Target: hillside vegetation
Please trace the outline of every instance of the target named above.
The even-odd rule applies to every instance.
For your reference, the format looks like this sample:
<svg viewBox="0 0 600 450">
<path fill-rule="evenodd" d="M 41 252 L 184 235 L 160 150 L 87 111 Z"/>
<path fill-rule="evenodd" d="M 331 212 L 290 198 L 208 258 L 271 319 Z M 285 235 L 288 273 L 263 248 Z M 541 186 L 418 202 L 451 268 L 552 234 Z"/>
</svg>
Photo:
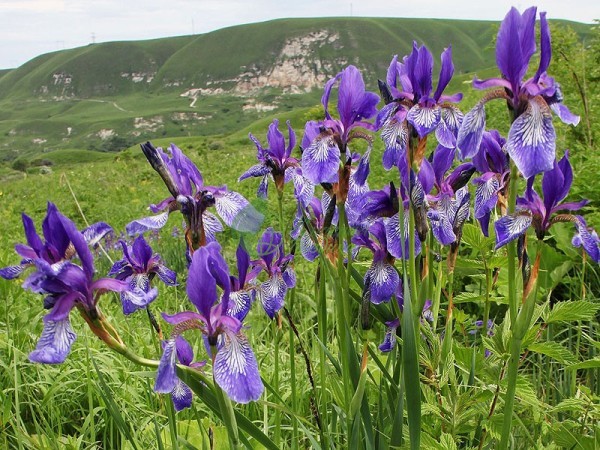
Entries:
<svg viewBox="0 0 600 450">
<path fill-rule="evenodd" d="M 413 40 L 424 43 L 437 55 L 448 45 L 452 45 L 456 70 L 455 87 L 472 78 L 475 70 L 494 66 L 493 37 L 498 26 L 495 22 L 428 19 L 370 18 L 325 18 L 319 19 L 286 19 L 233 27 L 204 34 L 143 41 L 101 43 L 42 55 L 16 69 L 0 72 L 0 160 L 10 163 L 19 158 L 31 158 L 37 154 L 65 148 L 77 148 L 100 151 L 118 151 L 145 140 L 159 137 L 227 134 L 248 126 L 259 118 L 317 105 L 324 82 L 348 64 L 355 64 L 364 72 L 367 83 L 374 87 L 377 79 L 384 78 L 391 56 L 409 53 Z M 589 25 L 570 23 L 581 38 L 590 33 Z"/>
</svg>

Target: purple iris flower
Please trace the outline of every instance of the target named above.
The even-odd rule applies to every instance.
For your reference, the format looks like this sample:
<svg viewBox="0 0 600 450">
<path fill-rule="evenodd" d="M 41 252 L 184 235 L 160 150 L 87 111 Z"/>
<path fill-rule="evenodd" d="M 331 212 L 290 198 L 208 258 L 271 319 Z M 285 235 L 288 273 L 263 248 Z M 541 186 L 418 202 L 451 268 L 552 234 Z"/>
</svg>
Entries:
<svg viewBox="0 0 600 450">
<path fill-rule="evenodd" d="M 547 73 L 551 58 L 550 34 L 545 12 L 540 13 L 540 22 L 541 34 L 540 47 L 541 53 L 539 66 L 533 77 L 524 80 L 530 61 L 536 50 L 535 27 L 537 7 L 527 8 L 522 15 L 513 7 L 503 20 L 497 36 L 496 51 L 496 62 L 503 77 L 484 80 L 474 80 L 474 87 L 480 89 L 495 87 L 500 89 L 489 93 L 465 116 L 459 131 L 457 144 L 462 158 L 472 158 L 479 149 L 485 127 L 485 115 L 484 104 L 491 99 L 500 98 L 505 99 L 515 119 L 510 129 L 505 149 L 526 179 L 538 173 L 552 170 L 555 158 L 556 135 L 552 122 L 551 108 L 564 123 L 578 125 L 579 117 L 571 113 L 562 102 L 563 96 L 559 85 Z"/>
<path fill-rule="evenodd" d="M 336 183 L 340 181 L 338 174 L 340 162 L 345 166 L 351 157 L 348 153 L 347 145 L 354 138 L 370 139 L 355 128 L 362 128 L 368 130 L 374 130 L 374 125 L 366 121 L 377 114 L 376 106 L 379 101 L 379 95 L 366 91 L 362 75 L 356 67 L 351 65 L 335 76 L 326 83 L 321 101 L 325 111 L 325 120 L 321 122 L 310 121 L 306 124 L 303 142 L 302 165 L 305 176 L 314 184 L 325 183 Z M 337 108 L 340 119 L 334 119 L 330 114 L 328 104 L 332 89 L 337 80 L 339 84 Z"/>
<path fill-rule="evenodd" d="M 194 354 L 192 347 L 186 339 L 179 335 L 175 339 L 162 342 L 163 352 L 168 354 L 169 358 L 176 358 L 180 364 L 199 370 L 203 369 L 206 363 L 205 361 L 193 362 Z M 182 381 L 176 376 L 175 385 L 170 393 L 176 411 L 180 411 L 186 408 L 191 407 L 193 396 L 191 389 Z"/>
<path fill-rule="evenodd" d="M 17 245 L 17 252 L 29 261 L 25 264 L 35 266 L 35 270 L 24 283 L 25 288 L 44 295 L 44 308 L 51 311 L 43 318 L 44 328 L 35 350 L 28 356 L 31 362 L 54 364 L 61 363 L 65 360 L 76 337 L 69 320 L 69 313 L 76 306 L 91 320 L 96 320 L 98 316 L 97 303 L 100 295 L 107 291 L 122 292 L 129 289 L 128 283 L 108 278 L 94 279 L 95 272 L 92 255 L 90 251 L 84 234 L 78 230 L 73 222 L 61 214 L 53 204 L 49 203 L 47 214 L 42 225 L 45 242 L 38 236 L 32 220 L 23 214 L 23 221 L 28 245 Z M 80 265 L 73 263 L 75 256 L 79 259 Z M 9 279 L 15 271 L 9 271 Z M 88 230 L 88 240 L 92 233 Z M 138 291 L 132 294 L 143 295 Z"/>
<path fill-rule="evenodd" d="M 569 192 L 573 179 L 572 168 L 568 158 L 568 151 L 564 156 L 558 163 L 555 161 L 553 169 L 544 173 L 542 183 L 543 201 L 533 188 L 533 178 L 530 179 L 524 197 L 517 198 L 517 211 L 513 214 L 503 216 L 495 223 L 496 235 L 496 248 L 500 248 L 509 242 L 525 234 L 528 228 L 532 225 L 539 240 L 543 239 L 547 231 L 555 222 L 572 222 L 578 231 L 573 244 L 578 247 L 582 246 L 595 262 L 600 262 L 600 252 L 597 235 L 589 229 L 583 217 L 567 213 L 556 214 L 561 211 L 577 211 L 587 204 L 587 199 L 579 202 L 563 202 Z"/>
<path fill-rule="evenodd" d="M 199 312 L 185 311 L 172 315 L 162 314 L 165 320 L 174 325 L 171 337 L 167 343 L 159 364 L 154 390 L 160 393 L 171 393 L 179 381 L 176 373 L 177 347 L 177 337 L 187 330 L 198 329 L 204 334 L 213 363 L 213 376 L 215 381 L 232 400 L 241 403 L 258 400 L 262 394 L 264 387 L 259 373 L 256 359 L 247 339 L 242 332 L 242 321 L 228 314 L 229 308 L 231 285 L 228 267 L 221 254 L 221 248 L 217 242 L 211 242 L 195 251 L 192 256 L 186 290 L 190 300 L 196 307 Z M 218 285 L 223 291 L 219 302 Z"/>
<path fill-rule="evenodd" d="M 394 258 L 403 258 L 407 259 L 409 256 L 409 241 L 408 237 L 409 229 L 408 223 L 409 209 L 409 202 L 404 187 L 404 182 L 401 189 L 396 189 L 392 182 L 387 186 L 380 190 L 371 191 L 364 195 L 361 218 L 362 228 L 368 228 L 381 217 L 385 218 L 383 222 L 386 236 L 386 249 Z M 421 242 L 415 229 L 415 254 L 419 254 L 421 250 Z M 404 222 L 402 228 L 400 221 L 400 203 L 404 210 Z M 413 183 L 414 187 L 418 183 Z"/>
<path fill-rule="evenodd" d="M 34 266 L 35 259 L 41 259 L 53 267 L 57 268 L 64 262 L 76 255 L 71 243 L 64 234 L 59 211 L 53 203 L 48 202 L 46 215 L 42 223 L 42 229 L 44 241 L 38 235 L 32 219 L 23 213 L 22 218 L 27 244 L 15 244 L 15 250 L 22 258 L 20 264 L 6 267 L 0 269 L 0 277 L 10 280 L 18 277 L 29 267 Z M 105 222 L 98 222 L 81 231 L 87 244 L 92 247 L 113 230 Z"/>
<path fill-rule="evenodd" d="M 238 276 L 230 275 L 231 289 L 229 294 L 229 298 L 227 314 L 238 319 L 238 320 L 243 321 L 249 311 L 251 306 L 255 299 L 256 293 L 256 287 L 251 283 L 262 269 L 260 267 L 249 271 L 251 264 L 250 257 L 241 240 L 236 252 L 236 256 Z"/>
<path fill-rule="evenodd" d="M 275 315 L 284 305 L 284 300 L 287 289 L 295 286 L 296 280 L 295 273 L 292 267 L 289 267 L 289 263 L 293 260 L 293 255 L 286 255 L 284 251 L 283 240 L 282 234 L 274 231 L 270 226 L 263 234 L 257 245 L 258 259 L 251 262 L 253 267 L 262 269 L 267 273 L 268 279 L 257 286 L 256 293 L 257 297 L 261 302 L 266 313 L 272 319 Z"/>
<path fill-rule="evenodd" d="M 452 166 L 455 150 L 439 145 L 433 155 L 432 167 L 434 175 L 434 184 L 437 190 L 436 195 L 427 195 L 428 207 L 427 215 L 430 220 L 434 237 L 443 245 L 448 245 L 459 241 L 463 224 L 469 218 L 469 205 L 470 195 L 466 186 L 470 178 L 475 171 L 475 166 L 470 163 L 461 164 L 448 175 L 445 174 Z"/>
<path fill-rule="evenodd" d="M 142 149 L 151 165 L 161 176 L 170 192 L 171 196 L 150 207 L 153 212 L 165 211 L 158 215 L 135 220 L 127 225 L 127 232 L 131 235 L 144 233 L 149 230 L 156 230 L 162 228 L 166 223 L 169 215 L 172 211 L 180 210 L 184 216 L 187 225 L 186 236 L 188 247 L 192 251 L 208 242 L 214 240 L 215 233 L 222 231 L 222 225 L 218 219 L 208 211 L 208 207 L 215 206 L 217 213 L 226 224 L 240 231 L 257 232 L 263 218 L 241 194 L 228 190 L 226 186 L 218 187 L 204 185 L 203 177 L 198 169 L 182 152 L 179 148 L 172 144 L 170 148 L 170 157 L 160 148 L 154 148 L 149 141 L 142 145 Z"/>
<path fill-rule="evenodd" d="M 352 239 L 353 243 L 361 247 L 367 248 L 373 253 L 373 257 L 371 265 L 365 274 L 364 281 L 365 289 L 369 294 L 368 298 L 372 303 L 377 304 L 389 301 L 397 292 L 400 282 L 400 277 L 394 266 L 394 258 L 388 251 L 388 245 L 385 226 L 382 219 L 378 219 L 369 227 L 368 231 L 363 230 L 359 230 Z"/>
<path fill-rule="evenodd" d="M 124 314 L 129 314 L 146 307 L 157 298 L 158 292 L 156 288 L 151 288 L 151 281 L 156 274 L 159 279 L 169 286 L 173 286 L 177 284 L 176 279 L 176 273 L 168 268 L 163 264 L 159 255 L 153 253 L 153 250 L 141 234 L 135 240 L 132 246 L 128 246 L 123 240 L 121 242 L 124 258 L 116 262 L 112 267 L 108 275 L 115 276 L 116 279 L 128 282 L 132 291 L 142 291 L 148 294 L 143 297 L 132 295 L 131 291 L 126 291 L 121 293 L 121 298 Z"/>
<path fill-rule="evenodd" d="M 400 63 L 396 54 L 392 60 L 387 73 L 386 83 L 380 82 L 380 86 L 387 104 L 378 114 L 376 123 L 385 146 L 383 158 L 384 169 L 388 170 L 396 165 L 403 156 L 410 138 L 408 124 L 413 126 L 419 137 L 424 137 L 434 131 L 438 142 L 447 147 L 452 148 L 456 147 L 456 138 L 463 116 L 459 109 L 452 105 L 462 99 L 462 94 L 442 95 L 454 73 L 451 46 L 444 50 L 441 55 L 441 68 L 437 87 L 432 96 L 433 57 L 425 45 L 420 47 L 414 41 L 412 53 L 404 58 Z"/>
<path fill-rule="evenodd" d="M 475 217 L 480 223 L 481 228 L 485 236 L 489 236 L 489 222 L 491 213 L 496 207 L 498 203 L 505 209 L 506 207 L 506 189 L 508 185 L 510 170 L 509 162 L 507 154 L 503 151 L 503 147 L 506 142 L 495 129 L 489 132 L 484 132 L 480 148 L 472 161 L 477 170 L 482 175 L 472 181 L 476 186 L 474 205 L 474 213 Z"/>
<path fill-rule="evenodd" d="M 303 216 L 306 216 L 310 221 L 312 227 L 315 231 L 321 247 L 324 247 L 324 235 L 328 226 L 337 224 L 338 217 L 336 205 L 325 191 L 320 199 L 313 197 L 307 207 L 303 208 L 299 203 L 291 233 L 291 237 L 296 240 L 300 237 L 300 251 L 304 258 L 312 262 L 319 256 L 319 252 L 308 231 L 303 226 Z M 330 217 L 327 217 L 329 213 Z"/>
<path fill-rule="evenodd" d="M 267 198 L 268 183 L 270 176 L 274 181 L 277 189 L 281 191 L 285 182 L 293 181 L 296 195 L 305 204 L 309 202 L 314 190 L 314 184 L 303 176 L 299 161 L 290 155 L 296 143 L 296 137 L 289 121 L 287 122 L 288 130 L 288 146 L 285 145 L 285 138 L 278 128 L 279 121 L 275 118 L 270 125 L 267 135 L 268 148 L 264 148 L 258 139 L 250 133 L 249 137 L 255 144 L 257 148 L 257 158 L 259 163 L 253 166 L 238 178 L 238 182 L 251 177 L 262 177 L 258 190 L 258 197 Z"/>
<path fill-rule="evenodd" d="M 383 342 L 379 347 L 380 351 L 384 352 L 390 352 L 396 347 L 396 335 L 397 329 L 400 325 L 400 319 L 397 318 L 393 320 L 385 323 L 386 327 L 386 331 Z M 421 318 L 421 323 L 426 323 L 424 321 L 433 322 L 434 318 L 431 310 L 432 304 L 431 300 L 427 299 L 423 307 Z M 403 309 L 403 302 L 398 299 L 401 312 Z"/>
</svg>

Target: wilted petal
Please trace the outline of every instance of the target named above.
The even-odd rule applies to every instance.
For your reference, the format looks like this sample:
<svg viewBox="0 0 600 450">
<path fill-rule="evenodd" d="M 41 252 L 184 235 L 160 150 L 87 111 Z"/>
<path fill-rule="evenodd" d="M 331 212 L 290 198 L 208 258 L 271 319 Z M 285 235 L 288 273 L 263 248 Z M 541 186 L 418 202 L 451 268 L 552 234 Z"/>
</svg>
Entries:
<svg viewBox="0 0 600 450">
<path fill-rule="evenodd" d="M 547 171 L 553 168 L 555 157 L 556 134 L 552 122 L 552 117 L 549 109 L 544 100 L 538 96 L 530 100 L 526 110 L 512 123 L 505 148 L 525 178 L 530 178 L 538 173 Z"/>
<path fill-rule="evenodd" d="M 521 213 L 503 216 L 495 223 L 496 237 L 496 244 L 495 248 L 497 249 L 503 246 L 522 235 L 525 233 L 532 222 L 532 218 L 531 214 Z"/>
<path fill-rule="evenodd" d="M 302 163 L 303 173 L 312 183 L 317 184 L 326 182 L 331 183 L 336 182 L 338 178 L 338 170 L 340 162 L 340 151 L 331 135 L 319 136 L 313 140 L 310 146 L 303 151 L 302 156 Z"/>
<path fill-rule="evenodd" d="M 236 334 L 228 332 L 224 334 L 224 342 L 217 352 L 214 362 L 213 374 L 215 381 L 232 400 L 241 403 L 245 403 L 258 400 L 263 393 L 264 387 L 259 374 L 257 361 L 246 337 L 240 333 Z"/>
<path fill-rule="evenodd" d="M 135 220 L 126 225 L 126 230 L 129 236 L 135 235 L 144 233 L 151 230 L 158 230 L 164 227 L 167 222 L 169 214 L 169 210 L 157 215 Z"/>
<path fill-rule="evenodd" d="M 438 125 L 441 119 L 441 107 L 437 105 L 431 107 L 423 106 L 417 104 L 410 109 L 407 116 L 407 121 L 413 125 L 420 137 L 423 137 L 433 131 Z"/>
<path fill-rule="evenodd" d="M 484 105 L 481 101 L 464 116 L 463 120 L 458 133 L 456 145 L 459 151 L 460 157 L 462 159 L 471 158 L 476 155 L 480 147 L 483 136 L 485 130 L 486 120 Z"/>
<path fill-rule="evenodd" d="M 43 320 L 44 322 L 44 329 L 34 351 L 29 354 L 29 360 L 36 363 L 57 364 L 64 362 L 70 351 L 72 343 L 76 340 L 76 335 L 71 327 L 68 317 L 58 321 L 49 320 L 46 315 Z"/>
</svg>

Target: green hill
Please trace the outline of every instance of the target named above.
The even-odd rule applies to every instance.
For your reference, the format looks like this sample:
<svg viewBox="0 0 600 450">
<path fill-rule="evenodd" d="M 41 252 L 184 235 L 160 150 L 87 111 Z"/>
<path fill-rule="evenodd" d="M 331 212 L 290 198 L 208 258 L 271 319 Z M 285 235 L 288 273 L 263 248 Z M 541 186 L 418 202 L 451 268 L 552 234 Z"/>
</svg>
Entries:
<svg viewBox="0 0 600 450">
<path fill-rule="evenodd" d="M 323 18 L 319 19 L 286 19 L 221 29 L 207 34 L 142 41 L 102 43 L 38 56 L 17 69 L 0 72 L 0 160 L 7 161 L 65 148 L 108 151 L 116 151 L 143 140 L 166 136 L 215 135 L 236 131 L 267 115 L 285 113 L 317 104 L 325 81 L 350 63 L 362 69 L 370 89 L 376 90 L 376 78 L 384 78 L 391 56 L 410 53 L 413 40 L 427 45 L 436 57 L 436 70 L 439 66 L 438 54 L 451 43 L 457 76 L 454 82 L 455 90 L 477 70 L 481 73 L 494 64 L 493 40 L 498 24 L 494 22 L 426 19 L 370 18 Z M 583 37 L 589 32 L 590 25 L 569 23 Z"/>
</svg>

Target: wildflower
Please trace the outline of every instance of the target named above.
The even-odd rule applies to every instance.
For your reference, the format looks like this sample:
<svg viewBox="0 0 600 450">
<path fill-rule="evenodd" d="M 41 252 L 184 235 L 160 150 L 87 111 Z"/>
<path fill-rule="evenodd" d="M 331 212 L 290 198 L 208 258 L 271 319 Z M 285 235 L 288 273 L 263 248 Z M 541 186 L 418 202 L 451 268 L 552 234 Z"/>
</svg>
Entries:
<svg viewBox="0 0 600 450">
<path fill-rule="evenodd" d="M 176 372 L 176 338 L 187 330 L 198 329 L 203 333 L 212 359 L 214 380 L 232 400 L 242 403 L 258 400 L 264 389 L 260 376 L 256 359 L 247 339 L 241 331 L 243 322 L 228 314 L 230 297 L 230 277 L 228 267 L 221 254 L 219 243 L 211 242 L 193 253 L 186 290 L 190 300 L 196 307 L 199 312 L 185 311 L 172 315 L 162 314 L 165 320 L 174 325 L 172 336 L 166 344 L 159 365 L 154 390 L 160 393 L 171 393 L 179 381 Z M 223 290 L 220 300 L 217 291 L 217 285 Z"/>
<path fill-rule="evenodd" d="M 484 106 L 487 101 L 498 98 L 504 99 L 515 118 L 508 135 L 506 150 L 524 177 L 529 178 L 538 173 L 552 170 L 555 157 L 555 132 L 552 122 L 551 110 L 555 112 L 564 123 L 578 125 L 579 117 L 572 114 L 562 102 L 563 96 L 559 85 L 547 73 L 551 58 L 550 34 L 545 12 L 540 13 L 541 38 L 540 42 L 541 52 L 539 66 L 533 77 L 524 80 L 531 59 L 536 50 L 535 33 L 536 7 L 528 8 L 522 15 L 513 7 L 505 17 L 498 32 L 496 47 L 496 61 L 503 77 L 484 80 L 474 80 L 474 87 L 480 89 L 496 87 L 501 89 L 490 92 L 465 116 L 459 131 L 457 144 L 462 158 L 469 158 L 475 155 L 480 145 L 485 127 L 485 113 Z"/>
<path fill-rule="evenodd" d="M 61 215 L 54 203 L 48 202 L 46 215 L 42 224 L 44 242 L 38 234 L 32 219 L 23 213 L 22 218 L 27 244 L 16 244 L 15 251 L 23 258 L 20 264 L 0 269 L 0 276 L 6 279 L 13 279 L 18 277 L 29 267 L 33 267 L 35 259 L 41 259 L 50 265 L 56 268 L 75 255 L 74 248 L 64 234 L 63 226 L 60 219 Z M 113 229 L 104 222 L 98 222 L 81 231 L 85 241 L 89 246 L 94 246 Z M 26 285 L 31 286 L 31 282 L 26 282 Z"/>
<path fill-rule="evenodd" d="M 500 135 L 496 130 L 484 133 L 480 148 L 478 152 L 472 160 L 476 170 L 482 174 L 480 177 L 474 179 L 473 183 L 477 186 L 475 194 L 474 205 L 474 216 L 480 223 L 481 228 L 485 236 L 488 236 L 489 222 L 491 213 L 499 203 L 502 210 L 506 211 L 507 204 L 506 193 L 510 172 L 508 156 L 502 148 L 506 141 Z"/>
<path fill-rule="evenodd" d="M 454 157 L 455 150 L 438 145 L 433 157 L 432 167 L 434 175 L 434 185 L 437 190 L 436 195 L 427 195 L 428 207 L 427 215 L 431 222 L 433 235 L 442 245 L 448 245 L 459 241 L 463 224 L 469 218 L 469 203 L 470 195 L 466 186 L 475 169 L 474 164 L 466 163 L 459 166 L 446 176 L 446 172 L 451 168 Z"/>
<path fill-rule="evenodd" d="M 283 306 L 284 302 L 284 298 L 288 288 L 294 287 L 296 281 L 295 274 L 292 268 L 288 266 L 293 259 L 293 255 L 286 255 L 284 251 L 282 234 L 274 231 L 270 226 L 263 234 L 257 245 L 258 259 L 251 262 L 253 267 L 262 269 L 267 273 L 268 279 L 260 284 L 257 288 L 256 295 L 261 302 L 266 313 L 271 319 Z"/>
<path fill-rule="evenodd" d="M 66 358 L 76 337 L 69 320 L 70 311 L 75 307 L 79 309 L 85 317 L 91 321 L 96 321 L 99 317 L 97 305 L 100 296 L 107 291 L 123 292 L 129 289 L 128 283 L 108 278 L 94 279 L 93 257 L 86 242 L 95 240 L 92 236 L 97 236 L 93 230 L 87 230 L 88 240 L 76 227 L 74 223 L 60 213 L 54 205 L 49 202 L 47 214 L 42 224 L 45 242 L 37 235 L 33 222 L 28 216 L 23 215 L 24 228 L 28 245 L 17 244 L 17 252 L 28 261 L 22 265 L 35 267 L 34 271 L 24 283 L 24 287 L 45 296 L 43 304 L 45 309 L 50 310 L 43 318 L 44 328 L 35 350 L 28 357 L 33 362 L 53 364 L 62 363 Z M 131 294 L 143 296 L 142 292 L 136 290 Z M 79 259 L 80 265 L 74 263 L 75 256 Z M 12 276 L 14 271 L 9 271 L 8 279 Z"/>
<path fill-rule="evenodd" d="M 394 266 L 394 258 L 388 251 L 387 244 L 386 230 L 382 219 L 378 219 L 369 227 L 368 231 L 360 230 L 352 239 L 353 243 L 362 247 L 368 248 L 373 254 L 372 264 L 367 271 L 364 278 L 365 289 L 369 294 L 369 298 L 372 303 L 377 304 L 389 301 L 392 296 L 394 296 L 400 283 L 400 277 Z"/>
<path fill-rule="evenodd" d="M 171 158 L 162 149 L 153 147 L 151 143 L 142 144 L 142 149 L 151 165 L 161 176 L 171 195 L 157 204 L 149 207 L 154 212 L 164 211 L 158 215 L 135 220 L 127 225 L 127 232 L 131 235 L 162 228 L 166 223 L 170 213 L 176 210 L 181 211 L 186 222 L 186 241 L 190 252 L 215 239 L 215 233 L 222 231 L 222 225 L 212 213 L 208 212 L 208 208 L 214 206 L 218 214 L 224 222 L 240 231 L 256 232 L 263 218 L 240 193 L 228 190 L 226 186 L 218 187 L 204 185 L 203 177 L 198 169 L 182 152 L 179 148 L 172 144 L 170 148 Z"/>
<path fill-rule="evenodd" d="M 576 202 L 562 202 L 567 196 L 573 180 L 572 168 L 568 158 L 568 151 L 558 163 L 555 161 L 553 169 L 544 173 L 542 184 L 543 201 L 533 188 L 533 178 L 529 180 L 525 196 L 517 198 L 517 211 L 513 214 L 503 216 L 495 223 L 496 235 L 496 248 L 500 248 L 509 242 L 525 234 L 528 228 L 532 225 L 538 239 L 543 239 L 551 226 L 558 222 L 570 222 L 575 225 L 577 233 L 574 239 L 574 246 L 582 246 L 595 262 L 600 262 L 600 254 L 597 236 L 588 227 L 583 217 L 569 213 L 556 214 L 561 211 L 577 211 L 587 204 L 587 200 Z"/>
<path fill-rule="evenodd" d="M 310 199 L 314 190 L 314 184 L 303 176 L 299 161 L 290 155 L 296 143 L 295 134 L 288 120 L 288 131 L 288 144 L 286 148 L 284 136 L 278 129 L 278 120 L 274 119 L 270 126 L 267 135 L 268 148 L 264 148 L 258 139 L 249 133 L 250 139 L 254 142 L 257 148 L 257 158 L 259 163 L 253 166 L 238 178 L 238 182 L 251 177 L 262 177 L 258 190 L 258 197 L 267 198 L 268 184 L 269 177 L 273 179 L 278 191 L 283 191 L 284 182 L 293 181 L 297 198 L 307 203 Z"/>
<path fill-rule="evenodd" d="M 454 148 L 456 144 L 456 137 L 463 116 L 459 109 L 451 104 L 462 100 L 462 93 L 449 96 L 443 94 L 454 73 L 451 47 L 446 48 L 441 55 L 441 69 L 436 90 L 432 96 L 432 82 L 433 60 L 431 53 L 424 45 L 419 48 L 414 41 L 412 53 L 399 62 L 397 55 L 392 59 L 387 74 L 386 83 L 379 82 L 386 104 L 378 114 L 376 123 L 385 145 L 383 163 L 386 170 L 398 164 L 407 148 L 409 137 L 409 124 L 413 127 L 419 137 L 423 138 L 434 131 L 438 142 L 445 147 Z"/>
<path fill-rule="evenodd" d="M 370 140 L 367 136 L 355 129 L 359 127 L 368 130 L 374 130 L 373 124 L 366 121 L 377 114 L 376 106 L 379 101 L 379 96 L 371 92 L 367 92 L 360 71 L 354 66 L 349 66 L 327 82 L 324 91 L 321 101 L 325 110 L 325 120 L 319 123 L 315 122 L 307 122 L 303 143 L 302 164 L 304 174 L 313 184 L 324 183 L 342 183 L 341 189 L 338 201 L 345 201 L 346 197 L 349 172 L 339 174 L 340 161 L 345 167 L 352 156 L 348 153 L 348 143 L 356 138 Z M 337 110 L 339 115 L 339 119 L 335 119 L 330 115 L 328 103 L 332 88 L 337 81 L 340 82 L 338 94 Z"/>
<path fill-rule="evenodd" d="M 121 242 L 124 258 L 116 262 L 112 267 L 108 275 L 115 276 L 116 279 L 128 282 L 131 290 L 137 289 L 146 293 L 145 297 L 133 296 L 130 291 L 121 292 L 121 298 L 124 314 L 130 314 L 141 308 L 145 308 L 151 302 L 156 299 L 158 293 L 156 288 L 151 288 L 151 280 L 156 275 L 166 284 L 172 286 L 176 285 L 176 273 L 169 269 L 162 263 L 159 254 L 153 254 L 152 249 L 145 240 L 141 234 L 135 240 L 132 246 L 128 246 L 123 240 Z M 136 303 L 142 301 L 144 303 Z"/>
</svg>

